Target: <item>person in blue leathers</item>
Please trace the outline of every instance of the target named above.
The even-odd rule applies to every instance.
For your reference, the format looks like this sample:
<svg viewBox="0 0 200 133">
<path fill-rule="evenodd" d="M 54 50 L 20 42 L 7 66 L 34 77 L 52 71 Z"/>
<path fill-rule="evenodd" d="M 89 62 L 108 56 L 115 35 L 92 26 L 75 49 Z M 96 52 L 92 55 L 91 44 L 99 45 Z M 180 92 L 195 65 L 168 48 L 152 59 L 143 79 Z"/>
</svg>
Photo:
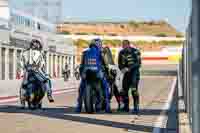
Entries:
<svg viewBox="0 0 200 133">
<path fill-rule="evenodd" d="M 83 97 L 85 88 L 86 88 L 86 79 L 85 81 L 86 75 L 86 71 L 89 70 L 94 70 L 96 71 L 96 75 L 102 82 L 103 87 L 103 91 L 105 95 L 105 99 L 106 105 L 105 112 L 109 113 L 111 112 L 110 108 L 109 91 L 109 86 L 107 81 L 105 77 L 104 69 L 103 67 L 105 63 L 102 57 L 102 41 L 99 39 L 95 39 L 93 40 L 92 40 L 88 49 L 84 51 L 82 55 L 82 59 L 79 70 L 80 72 L 81 77 L 81 81 L 79 89 L 79 93 L 77 101 L 78 103 L 75 111 L 78 113 L 81 112 L 82 108 Z M 101 101 L 100 95 L 98 98 L 97 96 L 96 108 L 96 112 L 98 112 L 101 110 L 100 103 L 101 103 L 100 99 Z M 94 62 L 90 64 L 88 61 L 91 62 L 91 60 L 94 61 L 95 59 L 95 64 Z M 92 60 L 91 58 L 92 56 Z M 98 103 L 99 105 L 97 105 Z"/>
</svg>

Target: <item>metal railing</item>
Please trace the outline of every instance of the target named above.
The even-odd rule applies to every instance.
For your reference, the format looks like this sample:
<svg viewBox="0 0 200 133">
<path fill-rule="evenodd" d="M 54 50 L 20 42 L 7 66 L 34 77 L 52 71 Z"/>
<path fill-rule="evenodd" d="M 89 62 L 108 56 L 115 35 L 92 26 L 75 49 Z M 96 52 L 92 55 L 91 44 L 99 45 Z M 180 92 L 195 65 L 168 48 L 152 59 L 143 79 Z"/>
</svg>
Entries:
<svg viewBox="0 0 200 133">
<path fill-rule="evenodd" d="M 198 0 L 192 0 L 192 10 L 188 27 L 186 33 L 186 39 L 182 52 L 182 60 L 180 61 L 179 70 L 179 79 L 180 83 L 179 84 L 181 88 L 182 93 L 182 97 L 184 101 L 185 105 L 185 112 L 187 112 L 190 123 L 192 130 L 193 133 L 200 133 L 200 1 Z"/>
</svg>

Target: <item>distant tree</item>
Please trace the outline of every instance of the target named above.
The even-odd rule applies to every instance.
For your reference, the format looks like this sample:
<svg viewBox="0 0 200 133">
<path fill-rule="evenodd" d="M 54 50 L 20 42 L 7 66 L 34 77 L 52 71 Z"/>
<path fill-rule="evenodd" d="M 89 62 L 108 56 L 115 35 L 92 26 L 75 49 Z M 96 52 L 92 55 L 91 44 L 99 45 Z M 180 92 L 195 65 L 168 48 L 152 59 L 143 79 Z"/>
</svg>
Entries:
<svg viewBox="0 0 200 133">
<path fill-rule="evenodd" d="M 185 37 L 183 35 L 179 33 L 179 34 L 176 35 L 177 38 L 180 38 Z"/>
<path fill-rule="evenodd" d="M 113 36 L 117 36 L 117 34 L 115 33 L 108 33 L 108 35 Z"/>
<path fill-rule="evenodd" d="M 120 46 L 121 42 L 120 40 L 103 40 L 103 44 L 108 45 L 106 46 L 113 47 Z"/>
<path fill-rule="evenodd" d="M 125 27 L 125 26 L 121 24 L 120 27 L 120 28 L 124 29 Z"/>
<path fill-rule="evenodd" d="M 155 35 L 158 37 L 167 37 L 167 34 L 165 33 L 159 33 Z"/>
<path fill-rule="evenodd" d="M 93 33 L 90 34 L 94 35 L 101 35 L 99 33 L 93 32 Z"/>
<path fill-rule="evenodd" d="M 131 42 L 134 44 L 138 46 L 141 45 L 139 46 L 144 45 L 165 45 L 163 46 L 170 45 L 182 45 L 183 43 L 183 41 L 179 40 L 181 41 L 168 41 L 162 40 L 164 41 L 154 41 L 150 42 L 146 41 L 137 41 Z"/>
<path fill-rule="evenodd" d="M 148 24 L 151 26 L 158 24 L 154 21 L 150 21 Z"/>
<path fill-rule="evenodd" d="M 132 27 L 137 27 L 135 28 L 139 27 L 139 23 L 137 23 L 137 22 L 132 20 L 132 21 L 129 22 L 129 25 Z"/>
<path fill-rule="evenodd" d="M 66 35 L 72 34 L 68 31 L 64 31 L 59 34 L 68 34 Z"/>
<path fill-rule="evenodd" d="M 77 35 L 89 35 L 89 33 L 81 32 L 79 33 L 74 33 Z"/>
<path fill-rule="evenodd" d="M 161 20 L 159 21 L 158 22 L 159 25 L 164 25 L 168 24 L 165 20 Z"/>
<path fill-rule="evenodd" d="M 82 47 L 83 48 L 88 47 L 89 43 L 88 41 L 82 39 L 78 39 L 75 43 L 76 46 L 78 47 Z"/>
</svg>

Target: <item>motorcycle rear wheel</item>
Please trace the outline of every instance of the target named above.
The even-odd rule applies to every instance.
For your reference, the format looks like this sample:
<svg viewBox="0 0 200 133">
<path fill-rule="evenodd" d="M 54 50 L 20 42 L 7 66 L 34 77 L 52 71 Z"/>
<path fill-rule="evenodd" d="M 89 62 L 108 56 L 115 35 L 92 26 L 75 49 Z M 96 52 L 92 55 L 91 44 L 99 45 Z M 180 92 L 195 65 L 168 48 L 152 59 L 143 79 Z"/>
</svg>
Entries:
<svg viewBox="0 0 200 133">
<path fill-rule="evenodd" d="M 90 85 L 87 85 L 85 91 L 84 101 L 85 105 L 85 109 L 87 113 L 93 113 L 94 111 L 94 107 L 93 100 L 94 99 L 93 96 L 92 90 L 93 91 Z"/>
</svg>

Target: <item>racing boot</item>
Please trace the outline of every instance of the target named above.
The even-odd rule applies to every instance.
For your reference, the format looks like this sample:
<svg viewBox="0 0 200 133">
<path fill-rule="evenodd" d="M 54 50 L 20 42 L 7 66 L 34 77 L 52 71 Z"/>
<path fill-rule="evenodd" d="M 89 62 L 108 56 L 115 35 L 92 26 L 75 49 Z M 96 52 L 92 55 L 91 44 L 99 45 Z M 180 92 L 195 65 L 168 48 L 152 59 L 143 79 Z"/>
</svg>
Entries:
<svg viewBox="0 0 200 133">
<path fill-rule="evenodd" d="M 111 105 L 106 105 L 106 107 L 105 112 L 108 113 L 112 113 L 110 106 Z"/>
<path fill-rule="evenodd" d="M 134 107 L 132 111 L 133 114 L 138 114 L 139 112 L 139 105 L 134 105 Z"/>
<path fill-rule="evenodd" d="M 80 113 L 82 109 L 82 104 L 78 103 L 75 110 L 76 113 Z"/>
<path fill-rule="evenodd" d="M 82 94 L 80 92 L 79 94 L 77 102 L 77 105 L 75 111 L 76 113 L 80 113 L 82 109 L 82 102 L 83 98 L 82 100 Z"/>
<path fill-rule="evenodd" d="M 120 112 L 122 111 L 122 108 L 124 105 L 121 97 L 119 95 L 118 100 L 118 106 L 117 111 Z"/>
<path fill-rule="evenodd" d="M 123 102 L 120 102 L 118 105 L 117 112 L 123 112 L 123 108 L 121 107 L 125 107 L 124 106 Z"/>
<path fill-rule="evenodd" d="M 100 104 L 96 104 L 95 106 L 95 110 L 97 113 L 101 111 L 101 107 Z"/>
<path fill-rule="evenodd" d="M 129 108 L 127 104 L 124 104 L 124 107 L 122 109 L 123 112 L 129 112 Z"/>
<path fill-rule="evenodd" d="M 109 89 L 107 88 L 109 88 L 106 82 L 106 80 L 103 80 L 103 85 L 105 89 L 104 91 L 105 95 L 105 105 L 106 103 L 105 112 L 108 113 L 112 113 L 110 105 L 110 100 L 109 93 Z"/>
<path fill-rule="evenodd" d="M 119 113 L 121 110 L 121 104 L 119 102 L 117 110 Z"/>
<path fill-rule="evenodd" d="M 25 109 L 25 100 L 21 100 L 21 109 Z"/>
<path fill-rule="evenodd" d="M 83 98 L 84 94 L 85 82 L 84 84 L 83 80 L 81 80 L 81 84 L 80 85 L 78 93 L 79 91 L 78 95 L 77 104 L 75 111 L 76 113 L 80 113 L 82 109 Z"/>
<path fill-rule="evenodd" d="M 123 101 L 124 103 L 123 102 L 124 105 L 122 109 L 123 112 L 129 112 L 129 98 L 128 97 L 124 97 Z"/>
<path fill-rule="evenodd" d="M 108 97 L 104 100 L 106 100 L 106 105 L 105 112 L 108 113 L 112 113 L 110 105 L 110 101 Z"/>
<path fill-rule="evenodd" d="M 49 84 L 44 84 L 44 85 L 46 89 L 44 90 L 47 90 L 47 97 L 50 103 L 53 103 L 54 101 L 53 97 L 52 96 L 52 90 L 50 89 L 51 87 L 51 82 L 47 83 Z M 48 81 L 50 81 L 49 79 Z"/>
<path fill-rule="evenodd" d="M 48 94 L 47 97 L 50 103 L 53 103 L 54 101 L 53 97 L 51 96 L 53 95 Z"/>
<path fill-rule="evenodd" d="M 102 104 L 104 103 L 101 103 L 102 99 L 101 101 L 101 97 L 100 93 L 97 92 L 96 95 L 96 101 L 95 106 L 95 110 L 97 113 L 101 111 L 102 107 Z M 103 100 L 103 102 L 104 102 L 104 101 Z"/>
<path fill-rule="evenodd" d="M 102 103 L 101 107 L 101 111 L 104 111 L 106 108 L 106 102 L 104 98 L 103 97 L 102 101 L 101 105 Z"/>
<path fill-rule="evenodd" d="M 137 90 L 133 90 L 135 91 L 132 91 L 133 100 L 134 104 L 134 109 L 133 107 L 132 113 L 137 114 L 139 113 L 139 94 Z"/>
</svg>

